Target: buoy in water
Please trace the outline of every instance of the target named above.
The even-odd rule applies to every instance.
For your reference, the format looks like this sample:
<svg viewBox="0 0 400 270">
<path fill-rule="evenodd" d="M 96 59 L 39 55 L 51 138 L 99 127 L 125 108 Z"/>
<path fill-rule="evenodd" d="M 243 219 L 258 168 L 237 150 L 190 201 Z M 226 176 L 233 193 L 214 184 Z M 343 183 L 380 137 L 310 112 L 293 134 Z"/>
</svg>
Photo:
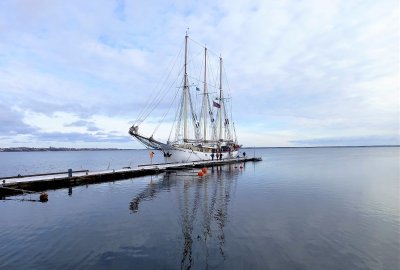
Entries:
<svg viewBox="0 0 400 270">
<path fill-rule="evenodd" d="M 203 175 L 204 177 L 204 174 L 201 170 L 199 173 L 198 171 L 198 176 L 202 177 Z"/>
<path fill-rule="evenodd" d="M 46 192 L 42 192 L 44 193 L 41 193 L 39 198 L 40 200 L 40 202 L 47 202 L 48 200 L 48 194 Z"/>
<path fill-rule="evenodd" d="M 205 175 L 207 173 L 207 169 L 208 168 L 204 167 L 203 166 L 202 171 Z"/>
</svg>

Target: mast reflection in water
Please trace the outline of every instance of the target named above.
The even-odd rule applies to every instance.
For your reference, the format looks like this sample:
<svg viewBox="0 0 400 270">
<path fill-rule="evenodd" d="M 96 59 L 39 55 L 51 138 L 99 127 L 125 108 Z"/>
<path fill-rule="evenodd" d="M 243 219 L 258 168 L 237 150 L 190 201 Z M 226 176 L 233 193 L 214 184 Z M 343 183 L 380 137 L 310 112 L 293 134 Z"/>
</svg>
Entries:
<svg viewBox="0 0 400 270">
<path fill-rule="evenodd" d="M 134 213 L 138 213 L 142 201 L 152 200 L 157 198 L 157 194 L 162 191 L 169 190 L 173 186 L 178 187 L 180 218 L 179 223 L 181 226 L 183 241 L 181 264 L 181 269 L 190 269 L 194 263 L 194 252 L 199 260 L 197 263 L 204 263 L 207 269 L 210 249 L 218 248 L 221 260 L 225 259 L 224 247 L 225 241 L 224 227 L 228 221 L 228 208 L 231 197 L 232 188 L 236 188 L 236 182 L 237 178 L 232 176 L 243 170 L 244 165 L 230 165 L 222 167 L 220 166 L 210 168 L 206 176 L 199 178 L 196 171 L 179 171 L 166 173 L 160 181 L 150 181 L 149 185 L 141 192 L 134 197 L 130 203 L 129 208 Z M 212 181 L 209 176 L 213 177 Z"/>
<path fill-rule="evenodd" d="M 0 202 L 0 269 L 180 269 L 360 269 L 400 269 L 399 220 L 399 147 L 351 147 L 347 148 L 294 148 L 258 149 L 257 155 L 264 157 L 262 162 L 242 164 L 210 168 L 205 177 L 197 177 L 198 170 L 180 171 L 112 182 L 48 191 L 49 202 L 45 203 L 17 200 L 30 197 L 14 196 Z M 50 160 L 51 153 L 35 155 L 36 159 L 32 159 L 31 153 L 21 153 L 21 160 L 38 162 L 43 165 Z M 101 153 L 107 155 L 126 161 L 126 151 Z M 0 166 L 8 160 L 13 160 L 14 153 L 2 153 L 3 157 Z M 144 152 L 131 151 L 132 156 L 136 153 L 138 160 L 145 158 Z M 66 162 L 74 158 L 77 153 L 64 153 Z"/>
</svg>

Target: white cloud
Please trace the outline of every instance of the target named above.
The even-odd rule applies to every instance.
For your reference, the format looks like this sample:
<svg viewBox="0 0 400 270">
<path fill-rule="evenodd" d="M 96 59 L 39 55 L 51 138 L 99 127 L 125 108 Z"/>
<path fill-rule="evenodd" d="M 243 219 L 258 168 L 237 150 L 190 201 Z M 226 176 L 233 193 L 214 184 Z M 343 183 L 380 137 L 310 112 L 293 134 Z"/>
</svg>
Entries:
<svg viewBox="0 0 400 270">
<path fill-rule="evenodd" d="M 24 120 L 47 132 L 80 132 L 90 134 L 84 127 L 66 127 L 67 122 L 83 119 L 92 121 L 105 133 L 124 135 L 129 127 L 129 121 L 134 120 L 181 46 L 186 27 L 190 27 L 190 36 L 202 43 L 218 54 L 222 53 L 231 88 L 238 135 L 245 145 L 258 140 L 258 145 L 281 146 L 294 145 L 296 140 L 334 137 L 399 136 L 399 5 L 397 1 L 262 1 L 209 1 L 205 2 L 177 1 L 149 1 L 145 3 L 130 1 L 119 7 L 113 1 L 24 1 L 0 2 L 0 105 L 10 107 L 16 106 L 27 116 Z M 169 127 L 161 127 L 156 137 L 165 138 L 169 132 Z M 144 132 L 152 132 L 154 119 L 141 127 Z M 15 136 L 16 142 L 7 141 L 9 145 L 18 144 L 18 137 L 25 141 L 22 136 Z"/>
</svg>

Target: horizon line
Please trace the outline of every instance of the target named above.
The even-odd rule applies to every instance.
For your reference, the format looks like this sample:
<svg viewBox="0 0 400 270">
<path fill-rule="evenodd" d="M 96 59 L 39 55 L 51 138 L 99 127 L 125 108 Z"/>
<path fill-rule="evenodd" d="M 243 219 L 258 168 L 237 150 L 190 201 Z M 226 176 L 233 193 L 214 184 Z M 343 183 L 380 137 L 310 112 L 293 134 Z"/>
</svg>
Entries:
<svg viewBox="0 0 400 270">
<path fill-rule="evenodd" d="M 69 150 L 67 149 L 74 150 L 149 150 L 146 148 L 126 148 L 104 147 L 55 147 L 51 146 L 47 147 L 37 147 L 19 146 L 14 147 L 0 147 L 1 150 L 24 149 L 22 148 L 35 150 L 36 149 L 62 149 Z M 240 148 L 242 149 L 251 149 L 274 148 L 330 148 L 363 147 L 400 147 L 400 144 L 390 144 L 386 145 L 338 145 L 316 146 L 246 146 Z"/>
</svg>

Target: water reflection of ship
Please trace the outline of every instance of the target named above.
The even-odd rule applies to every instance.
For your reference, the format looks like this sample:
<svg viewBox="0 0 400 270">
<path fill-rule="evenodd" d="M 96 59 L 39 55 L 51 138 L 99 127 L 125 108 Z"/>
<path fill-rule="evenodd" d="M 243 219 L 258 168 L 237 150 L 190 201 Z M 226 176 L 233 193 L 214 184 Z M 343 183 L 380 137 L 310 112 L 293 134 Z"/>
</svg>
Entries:
<svg viewBox="0 0 400 270">
<path fill-rule="evenodd" d="M 135 213 L 139 211 L 139 204 L 143 201 L 155 199 L 157 194 L 172 187 L 182 188 L 182 194 L 180 194 L 179 207 L 181 210 L 181 216 L 180 221 L 184 243 L 182 250 L 181 269 L 189 269 L 194 265 L 193 252 L 197 254 L 196 258 L 205 258 L 195 264 L 204 264 L 204 268 L 208 268 L 209 250 L 217 248 L 221 259 L 225 259 L 225 236 L 224 229 L 228 219 L 228 205 L 231 199 L 232 183 L 236 183 L 234 175 L 242 169 L 235 165 L 211 168 L 207 177 L 200 178 L 189 172 L 166 173 L 160 181 L 151 181 L 147 188 L 134 197 L 130 203 L 130 210 Z"/>
<path fill-rule="evenodd" d="M 129 209 L 134 213 L 138 212 L 139 208 L 139 205 L 141 201 L 151 200 L 155 198 L 157 193 L 161 192 L 161 191 L 169 189 L 172 186 L 176 185 L 176 179 L 170 179 L 169 174 L 165 174 L 160 182 L 156 178 L 153 182 L 153 177 L 151 177 L 151 180 L 146 189 L 145 189 L 137 195 L 131 200 L 130 204 Z"/>
</svg>

